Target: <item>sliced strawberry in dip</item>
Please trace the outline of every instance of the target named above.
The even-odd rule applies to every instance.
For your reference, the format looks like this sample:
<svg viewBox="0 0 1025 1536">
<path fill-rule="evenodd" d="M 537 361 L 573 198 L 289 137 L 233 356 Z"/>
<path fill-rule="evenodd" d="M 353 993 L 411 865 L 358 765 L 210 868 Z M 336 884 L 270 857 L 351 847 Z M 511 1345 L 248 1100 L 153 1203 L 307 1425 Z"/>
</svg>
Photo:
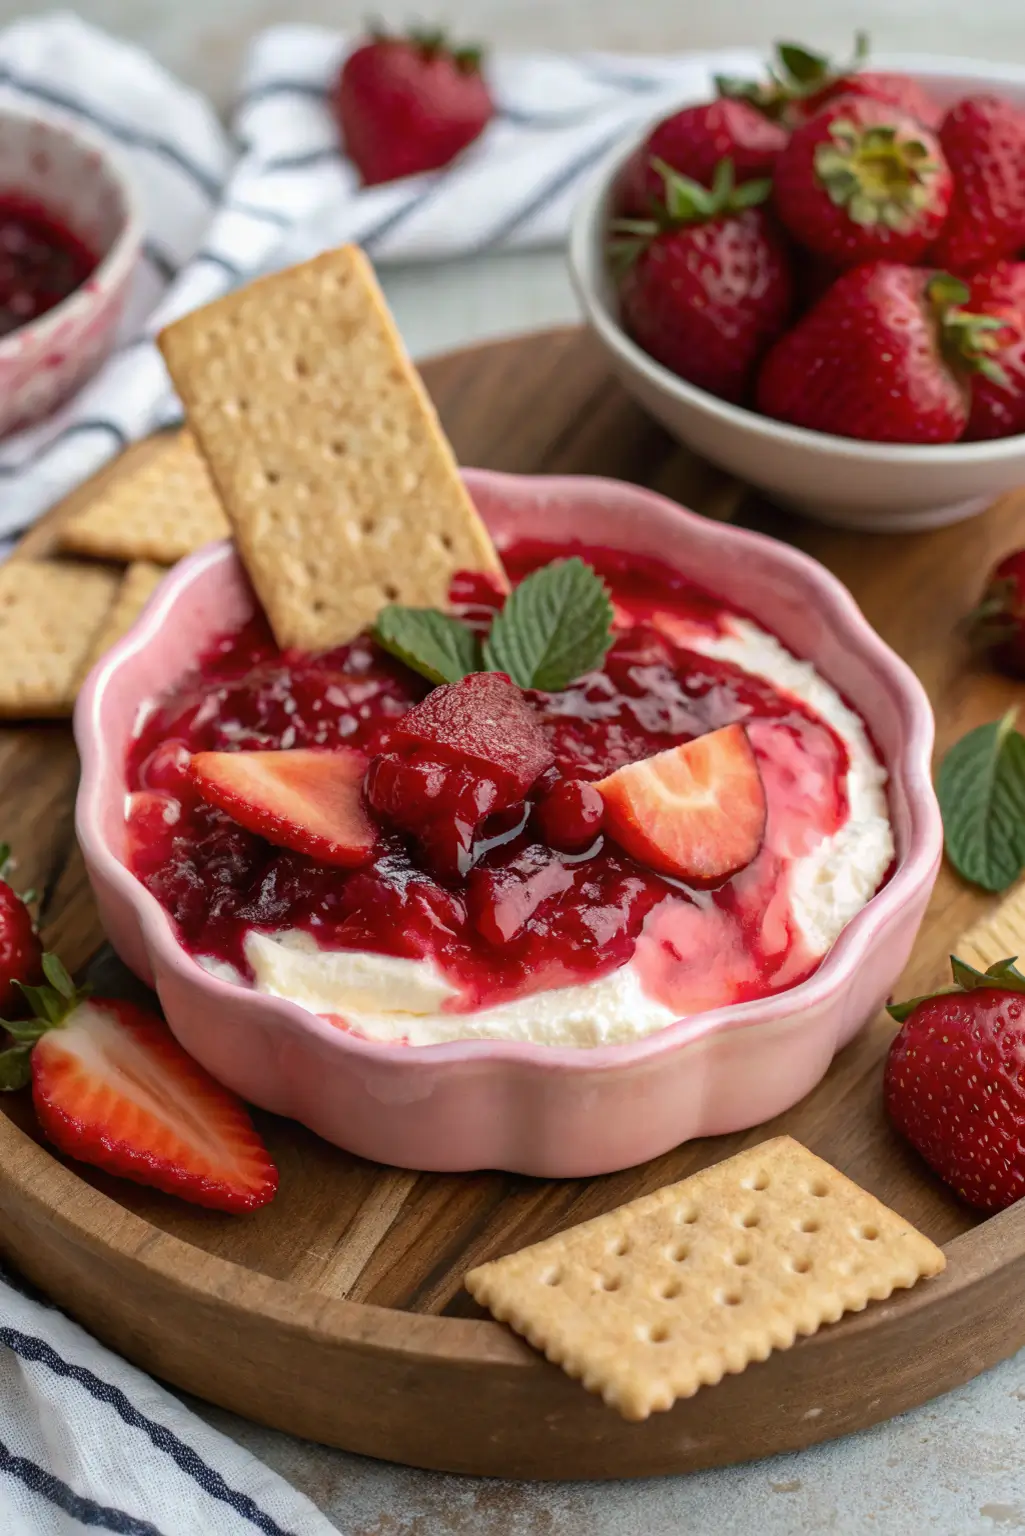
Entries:
<svg viewBox="0 0 1025 1536">
<path fill-rule="evenodd" d="M 733 724 L 619 769 L 596 784 L 605 804 L 604 829 L 634 858 L 653 869 L 699 886 L 717 884 L 746 867 L 757 855 L 764 837 L 767 813 L 766 796 L 755 755 L 742 725 Z"/>
<path fill-rule="evenodd" d="M 329 865 L 351 868 L 364 864 L 371 856 L 377 835 L 362 802 L 361 787 L 369 759 L 351 747 L 332 750 L 283 750 L 197 753 L 191 760 L 190 776 L 201 797 L 274 845 L 302 853 Z"/>
</svg>

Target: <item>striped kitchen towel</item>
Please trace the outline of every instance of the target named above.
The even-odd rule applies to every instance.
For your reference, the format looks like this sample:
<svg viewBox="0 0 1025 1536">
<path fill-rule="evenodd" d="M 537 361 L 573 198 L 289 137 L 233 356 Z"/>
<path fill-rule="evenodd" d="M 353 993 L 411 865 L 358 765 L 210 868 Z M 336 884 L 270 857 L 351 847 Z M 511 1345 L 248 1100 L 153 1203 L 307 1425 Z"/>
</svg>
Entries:
<svg viewBox="0 0 1025 1536">
<path fill-rule="evenodd" d="M 56 1309 L 26 1293 L 0 1268 L 0 1531 L 5 1536 L 69 1536 L 90 1531 L 128 1536 L 335 1536 L 336 1529 L 309 1501 L 253 1456 L 185 1408 L 175 1397 L 104 1348 Z"/>
<path fill-rule="evenodd" d="M 483 136 L 450 169 L 364 190 L 341 152 L 328 104 L 328 91 L 348 45 L 342 35 L 311 26 L 275 27 L 258 38 L 248 59 L 230 132 L 221 127 L 210 105 L 139 51 L 66 14 L 23 21 L 0 33 L 0 93 L 81 118 L 116 144 L 141 196 L 148 227 L 142 264 L 117 351 L 99 375 L 53 417 L 0 443 L 0 539 L 12 536 L 129 442 L 179 418 L 179 407 L 151 337 L 163 324 L 258 274 L 351 239 L 362 244 L 377 264 L 424 261 L 561 242 L 573 203 L 589 172 L 619 141 L 678 102 L 709 94 L 714 73 L 753 73 L 759 58 L 745 52 L 654 58 L 584 55 L 494 56 L 488 68 L 499 112 Z"/>
</svg>

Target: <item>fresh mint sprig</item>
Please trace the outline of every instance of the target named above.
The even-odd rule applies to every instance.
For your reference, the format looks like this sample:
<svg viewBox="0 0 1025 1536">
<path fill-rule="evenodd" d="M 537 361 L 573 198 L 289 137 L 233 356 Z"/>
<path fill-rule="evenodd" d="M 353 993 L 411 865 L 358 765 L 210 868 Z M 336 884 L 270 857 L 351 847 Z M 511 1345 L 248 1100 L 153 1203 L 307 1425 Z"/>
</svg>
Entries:
<svg viewBox="0 0 1025 1536">
<path fill-rule="evenodd" d="M 477 634 L 460 620 L 434 609 L 418 609 L 392 605 L 383 609 L 372 632 L 377 644 L 434 683 L 454 682 L 478 670 L 505 672 L 517 686 L 555 692 L 566 688 L 580 676 L 600 666 L 612 642 L 612 603 L 604 583 L 591 566 L 576 556 L 555 561 L 526 577 L 510 594 L 482 643 Z"/>
<path fill-rule="evenodd" d="M 389 605 L 380 612 L 373 633 L 374 638 L 381 647 L 435 684 L 452 683 L 481 668 L 481 650 L 478 635 L 457 619 L 438 610 Z"/>
<path fill-rule="evenodd" d="M 969 732 L 948 751 L 938 773 L 937 790 L 944 826 L 946 850 L 951 863 L 964 878 L 988 890 L 1000 893 L 1014 883 L 1025 868 L 1025 737 L 1016 728 L 1016 710 L 1012 709 L 1000 720 L 979 727 Z"/>
</svg>

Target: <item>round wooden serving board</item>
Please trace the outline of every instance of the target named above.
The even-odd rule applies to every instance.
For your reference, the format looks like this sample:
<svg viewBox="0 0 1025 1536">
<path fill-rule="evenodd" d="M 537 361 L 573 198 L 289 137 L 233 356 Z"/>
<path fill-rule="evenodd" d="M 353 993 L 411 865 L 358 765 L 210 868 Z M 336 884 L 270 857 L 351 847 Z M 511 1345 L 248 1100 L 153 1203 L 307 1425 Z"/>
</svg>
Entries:
<svg viewBox="0 0 1025 1536">
<path fill-rule="evenodd" d="M 781 1120 L 742 1135 L 688 1144 L 648 1165 L 594 1181 L 543 1182 L 504 1174 L 424 1175 L 363 1164 L 288 1122 L 258 1117 L 281 1170 L 280 1196 L 250 1219 L 205 1212 L 62 1161 L 39 1143 L 26 1094 L 0 1103 L 0 1252 L 87 1327 L 140 1366 L 190 1392 L 280 1429 L 379 1457 L 458 1472 L 540 1478 L 620 1477 L 676 1472 L 793 1449 L 888 1417 L 964 1381 L 1025 1343 L 1025 1205 L 983 1222 L 949 1196 L 887 1126 L 880 1103 L 881 1061 L 893 1027 L 880 1017 L 839 1057 L 818 1089 Z M 460 1287 L 465 1270 L 672 1181 L 785 1129 L 946 1246 L 945 1275 L 849 1318 L 641 1424 L 627 1424 L 503 1327 L 483 1317 Z M 1025 497 L 1007 497 L 981 519 L 932 533 L 889 537 L 830 531 L 748 502 L 726 478 L 696 463 L 628 400 L 584 334 L 563 330 L 439 358 L 423 370 L 462 462 L 515 471 L 580 471 L 637 480 L 715 516 L 737 515 L 816 554 L 850 586 L 869 618 L 923 678 L 937 708 L 941 749 L 969 727 L 1001 713 L 1021 693 L 970 664 L 953 631 L 996 554 L 1020 542 Z M 105 946 L 73 836 L 76 755 L 66 726 L 49 725 L 0 733 L 0 832 L 18 848 L 21 879 L 42 891 L 46 942 L 106 990 L 130 990 L 131 980 Z M 987 905 L 944 870 L 905 984 L 914 993 L 941 977 L 948 949 Z M 61 508 L 26 541 L 24 554 L 41 554 L 52 546 Z"/>
</svg>

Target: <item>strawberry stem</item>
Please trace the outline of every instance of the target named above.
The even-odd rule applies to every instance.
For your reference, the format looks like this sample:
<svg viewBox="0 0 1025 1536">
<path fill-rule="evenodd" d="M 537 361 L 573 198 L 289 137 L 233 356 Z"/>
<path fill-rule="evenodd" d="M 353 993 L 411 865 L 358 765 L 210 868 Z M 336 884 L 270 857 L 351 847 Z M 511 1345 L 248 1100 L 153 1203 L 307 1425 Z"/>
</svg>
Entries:
<svg viewBox="0 0 1025 1536">
<path fill-rule="evenodd" d="M 986 971 L 981 971 L 953 955 L 950 958 L 953 980 L 952 985 L 938 989 L 932 993 L 919 996 L 901 1003 L 887 1005 L 887 1011 L 896 1022 L 903 1023 L 913 1013 L 918 1006 L 937 997 L 987 988 L 1025 994 L 1025 976 L 1017 968 L 1017 956 L 1003 959 L 989 966 Z"/>
<path fill-rule="evenodd" d="M 776 45 L 774 57 L 767 69 L 768 80 L 754 81 L 727 76 L 715 76 L 715 84 L 718 94 L 723 97 L 745 100 L 774 121 L 785 118 L 790 104 L 815 94 L 833 82 L 858 71 L 868 59 L 869 41 L 866 32 L 858 31 L 855 35 L 854 47 L 850 63 L 836 66 L 828 56 L 815 53 L 796 43 L 781 42 Z"/>
</svg>

